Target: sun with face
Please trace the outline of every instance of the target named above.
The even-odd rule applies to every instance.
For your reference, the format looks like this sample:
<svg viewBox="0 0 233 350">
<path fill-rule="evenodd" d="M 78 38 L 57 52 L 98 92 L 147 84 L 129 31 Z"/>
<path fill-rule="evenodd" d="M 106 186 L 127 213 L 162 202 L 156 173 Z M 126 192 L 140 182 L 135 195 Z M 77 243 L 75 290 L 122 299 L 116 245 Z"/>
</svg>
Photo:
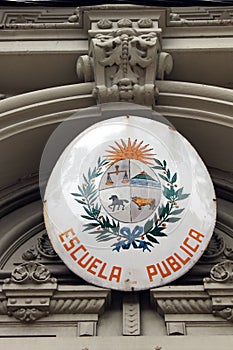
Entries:
<svg viewBox="0 0 233 350">
<path fill-rule="evenodd" d="M 127 142 L 125 142 L 122 138 L 119 142 L 117 141 L 113 142 L 116 144 L 113 146 L 109 146 L 110 149 L 105 151 L 109 154 L 105 157 L 112 162 L 109 164 L 111 165 L 121 160 L 126 159 L 134 159 L 139 161 L 145 164 L 152 165 L 153 165 L 153 159 L 155 155 L 154 153 L 150 153 L 153 151 L 153 148 L 150 148 L 149 144 L 143 144 L 144 141 L 138 141 L 136 138 L 132 143 L 129 137 Z"/>
</svg>

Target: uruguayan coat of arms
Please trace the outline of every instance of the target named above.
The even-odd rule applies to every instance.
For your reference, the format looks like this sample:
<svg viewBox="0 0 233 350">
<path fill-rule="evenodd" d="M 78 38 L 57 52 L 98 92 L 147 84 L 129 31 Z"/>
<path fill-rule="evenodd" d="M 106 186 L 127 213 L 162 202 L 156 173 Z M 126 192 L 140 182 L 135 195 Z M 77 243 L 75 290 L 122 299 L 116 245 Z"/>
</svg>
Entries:
<svg viewBox="0 0 233 350">
<path fill-rule="evenodd" d="M 54 249 L 68 267 L 74 272 L 91 283 L 104 287 L 127 291 L 144 289 L 167 284 L 188 271 L 200 257 L 207 246 L 214 228 L 216 209 L 216 202 L 212 182 L 204 165 L 197 153 L 185 138 L 173 128 L 164 123 L 145 118 L 125 115 L 100 122 L 89 128 L 75 138 L 66 148 L 56 163 L 48 182 L 45 195 L 44 208 L 45 224 Z"/>
<path fill-rule="evenodd" d="M 113 251 L 120 252 L 121 250 L 136 249 L 149 252 L 166 236 L 166 227 L 180 220 L 180 215 L 184 209 L 180 203 L 190 195 L 184 192 L 184 187 L 178 187 L 177 183 L 178 177 L 176 172 L 172 173 L 166 160 L 157 158 L 154 148 L 142 140 L 132 139 L 127 139 L 115 140 L 97 160 L 95 166 L 82 175 L 82 182 L 77 185 L 78 191 L 71 194 L 75 200 L 83 209 L 81 216 L 86 221 L 83 231 L 95 236 L 97 242 L 108 242 Z"/>
</svg>

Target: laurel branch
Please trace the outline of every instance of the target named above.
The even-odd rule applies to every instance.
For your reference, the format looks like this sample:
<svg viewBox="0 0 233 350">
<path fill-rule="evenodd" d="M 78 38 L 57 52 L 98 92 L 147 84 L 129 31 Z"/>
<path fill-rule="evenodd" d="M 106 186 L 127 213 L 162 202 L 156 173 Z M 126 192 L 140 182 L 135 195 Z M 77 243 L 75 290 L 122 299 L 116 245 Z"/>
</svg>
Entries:
<svg viewBox="0 0 233 350">
<path fill-rule="evenodd" d="M 98 190 L 95 185 L 95 179 L 103 173 L 102 169 L 109 163 L 107 160 L 103 160 L 99 157 L 96 168 L 95 166 L 93 170 L 89 168 L 87 176 L 83 174 L 84 183 L 80 186 L 78 185 L 79 192 L 75 193 L 70 193 L 75 197 L 75 201 L 82 205 L 87 215 L 81 215 L 81 217 L 89 221 L 88 223 L 84 225 L 84 231 L 88 231 L 89 234 L 97 234 L 96 240 L 99 242 L 107 241 L 114 238 L 118 235 L 119 229 L 119 222 L 109 218 L 108 216 L 100 215 L 101 211 L 101 206 L 96 201 L 98 197 Z"/>
<path fill-rule="evenodd" d="M 163 186 L 163 194 L 167 200 L 167 204 L 161 204 L 158 208 L 158 215 L 156 212 L 153 218 L 148 220 L 143 227 L 137 225 L 132 231 L 126 227 L 120 228 L 120 222 L 101 214 L 101 207 L 98 203 L 98 190 L 95 185 L 95 179 L 103 173 L 102 169 L 109 163 L 107 160 L 103 160 L 99 157 L 96 167 L 92 170 L 89 168 L 87 175 L 83 175 L 84 182 L 82 185 L 78 185 L 78 193 L 70 193 L 75 197 L 75 201 L 82 205 L 86 213 L 80 217 L 90 221 L 84 225 L 84 231 L 88 231 L 88 234 L 95 234 L 97 242 L 102 242 L 109 241 L 113 239 L 117 239 L 117 243 L 112 244 L 113 250 L 119 251 L 122 249 L 128 249 L 131 247 L 151 251 L 149 247 L 154 247 L 154 244 L 159 244 L 158 238 L 167 236 L 167 234 L 162 231 L 166 230 L 168 224 L 177 222 L 181 218 L 177 216 L 183 212 L 184 208 L 179 208 L 178 202 L 187 198 L 191 194 L 183 194 L 183 187 L 177 189 L 177 173 L 171 174 L 169 169 L 165 160 L 161 161 L 157 159 L 154 159 L 157 165 L 151 168 L 162 171 L 157 175 L 167 184 Z"/>
<path fill-rule="evenodd" d="M 163 186 L 163 194 L 167 200 L 166 206 L 163 204 L 158 207 L 158 216 L 155 212 L 154 218 L 146 222 L 144 226 L 144 235 L 151 243 L 159 244 L 159 241 L 154 237 L 164 237 L 168 235 L 164 232 L 163 232 L 166 228 L 168 223 L 174 223 L 180 220 L 181 218 L 176 216 L 183 212 L 184 208 L 179 208 L 178 202 L 187 198 L 191 194 L 184 194 L 183 191 L 184 187 L 178 188 L 176 183 L 177 179 L 177 173 L 172 174 L 167 166 L 167 162 L 163 159 L 163 164 L 159 159 L 154 159 L 157 165 L 151 168 L 159 170 L 163 173 L 158 174 L 161 179 L 167 184 Z"/>
</svg>

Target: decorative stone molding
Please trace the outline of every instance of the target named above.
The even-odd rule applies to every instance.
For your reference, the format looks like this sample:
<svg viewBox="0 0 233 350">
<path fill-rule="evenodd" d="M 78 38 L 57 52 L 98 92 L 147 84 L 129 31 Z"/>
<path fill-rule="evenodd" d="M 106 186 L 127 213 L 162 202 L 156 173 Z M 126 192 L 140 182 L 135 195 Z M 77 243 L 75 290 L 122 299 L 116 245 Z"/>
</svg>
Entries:
<svg viewBox="0 0 233 350">
<path fill-rule="evenodd" d="M 2 8 L 0 12 L 0 23 L 3 25 L 10 25 L 16 23 L 32 23 L 30 24 L 39 23 L 43 24 L 56 23 L 66 23 L 64 22 L 77 23 L 82 20 L 83 11 L 89 8 L 82 7 L 78 7 L 72 11 L 72 7 L 64 7 L 60 10 L 58 7 L 45 8 L 47 9 L 28 7 L 30 8 L 21 7 L 12 9 Z M 185 7 L 181 7 L 171 8 L 170 13 L 170 20 L 173 21 L 206 21 L 210 22 L 216 20 L 233 19 L 233 14 L 232 7 L 221 6 L 213 7 L 215 6 L 207 7 L 201 6 L 203 7 L 191 7 L 188 9 Z M 111 4 L 113 5 L 100 5 L 94 9 L 107 10 L 111 7 L 113 11 L 125 10 L 126 6 Z M 131 9 L 135 11 L 140 11 L 141 9 L 136 6 L 131 5 Z M 103 20 L 104 24 L 106 21 L 104 18 Z M 94 8 L 89 7 L 92 11 Z"/>
<path fill-rule="evenodd" d="M 210 300 L 206 299 L 195 299 L 196 296 L 189 296 L 188 298 L 182 297 L 178 297 L 175 299 L 170 300 L 164 299 L 160 299 L 157 303 L 161 310 L 165 310 L 167 314 L 177 314 L 175 313 L 184 314 L 198 314 L 209 313 L 211 310 L 211 304 Z"/>
<path fill-rule="evenodd" d="M 211 269 L 210 274 L 210 278 L 204 279 L 204 285 L 205 289 L 211 298 L 212 304 L 212 310 L 213 314 L 229 321 L 233 322 L 233 262 L 228 260 L 222 262 L 217 264 Z"/>
<path fill-rule="evenodd" d="M 226 247 L 224 251 L 224 255 L 225 255 L 227 259 L 232 260 L 233 260 L 233 249 L 228 247 Z"/>
<path fill-rule="evenodd" d="M 185 22 L 190 21 L 194 22 L 197 21 L 208 22 L 212 21 L 228 19 L 232 19 L 233 18 L 233 14 L 232 7 L 221 6 L 213 7 L 215 6 L 207 7 L 202 6 L 200 7 L 189 7 L 191 8 L 179 7 L 173 8 L 170 13 L 170 20 L 173 21 L 181 21 Z"/>
<path fill-rule="evenodd" d="M 79 322 L 78 325 L 78 336 L 82 337 L 83 336 L 93 336 L 97 335 L 97 327 L 96 322 Z"/>
<path fill-rule="evenodd" d="M 167 335 L 184 335 L 188 332 L 186 330 L 187 324 L 195 324 L 199 322 L 203 322 L 209 321 L 207 317 L 208 314 L 211 314 L 211 301 L 209 297 L 202 286 L 170 286 L 166 287 L 163 287 L 151 290 L 151 300 L 156 309 L 164 318 L 167 330 Z"/>
<path fill-rule="evenodd" d="M 226 246 L 226 244 L 223 238 L 219 234 L 215 233 L 214 233 L 207 248 L 203 254 L 201 259 L 203 260 L 214 259 L 218 257 L 224 252 L 225 252 Z"/>
<path fill-rule="evenodd" d="M 57 287 L 56 279 L 50 277 L 50 273 L 46 266 L 35 262 L 29 262 L 17 266 L 11 275 L 11 278 L 5 280 L 2 290 L 7 299 L 7 313 L 9 316 L 13 316 L 22 322 L 30 323 L 49 314 L 49 310 L 51 298 Z"/>
<path fill-rule="evenodd" d="M 193 325 L 203 324 L 209 327 L 219 326 L 219 323 L 228 322 L 233 322 L 233 262 L 229 261 L 225 261 L 216 265 L 211 269 L 209 278 L 205 278 L 203 282 L 203 286 L 173 286 L 163 287 L 151 290 L 151 299 L 153 304 L 159 313 L 164 316 L 168 334 L 173 335 L 186 334 L 186 328 Z"/>
<path fill-rule="evenodd" d="M 233 280 L 233 262 L 226 260 L 226 261 L 219 263 L 212 268 L 210 272 L 210 276 L 213 281 L 218 282 L 232 282 Z M 207 279 L 206 282 L 208 282 L 211 280 Z"/>
<path fill-rule="evenodd" d="M 70 15 L 70 8 L 64 8 L 61 10 L 54 8 L 38 9 L 32 8 L 28 9 L 23 7 L 16 9 L 17 8 L 11 9 L 4 8 L 0 9 L 0 23 L 5 26 L 10 26 L 16 24 L 20 24 L 27 23 L 31 24 L 38 23 L 63 23 L 67 21 L 67 20 L 71 22 L 69 15 Z"/>
<path fill-rule="evenodd" d="M 138 294 L 128 294 L 124 296 L 123 301 L 123 335 L 126 335 L 131 336 L 140 335 L 140 309 L 139 298 Z"/>
<path fill-rule="evenodd" d="M 190 286 L 188 289 L 187 286 L 171 286 L 169 287 L 163 287 L 151 290 L 152 300 L 157 309 L 159 313 L 166 314 L 206 314 L 211 312 L 211 303 L 208 297 L 201 286 Z"/>
<path fill-rule="evenodd" d="M 95 313 L 99 314 L 103 311 L 105 303 L 105 299 L 103 298 L 93 298 L 95 297 L 89 298 L 87 295 L 86 299 L 83 295 L 83 297 L 79 299 L 75 298 L 72 295 L 72 298 L 64 297 L 54 298 L 51 302 L 50 308 L 50 312 L 54 314 L 75 314 L 79 313 L 86 314 L 91 314 Z"/>
<path fill-rule="evenodd" d="M 227 320 L 228 321 L 233 322 L 233 307 L 226 307 L 226 308 L 219 310 L 214 310 L 213 312 L 216 316 L 220 316 L 222 318 Z"/>
<path fill-rule="evenodd" d="M 190 8 L 180 7 L 173 9 L 170 13 L 170 19 L 169 26 L 178 27 L 189 27 L 206 26 L 210 27 L 211 26 L 232 26 L 233 22 L 233 14 L 232 7 L 219 6 L 217 7 L 192 7 Z"/>
<path fill-rule="evenodd" d="M 6 279 L 5 283 L 19 283 L 34 282 L 39 283 L 52 282 L 56 282 L 50 278 L 50 273 L 48 269 L 44 265 L 34 262 L 28 262 L 30 263 L 25 263 L 15 268 L 16 269 L 12 272 L 10 280 Z"/>
<path fill-rule="evenodd" d="M 69 15 L 68 22 L 74 23 L 79 21 L 79 8 L 78 6 L 70 17 Z"/>
<path fill-rule="evenodd" d="M 57 253 L 55 252 L 49 239 L 48 235 L 45 231 L 37 238 L 37 242 L 35 246 L 32 247 L 25 251 L 22 255 L 22 259 L 26 261 L 30 261 L 34 260 L 39 259 L 42 257 L 49 259 L 59 258 L 58 257 Z"/>
<path fill-rule="evenodd" d="M 105 307 L 109 300 L 110 295 L 110 291 L 105 289 L 89 286 L 58 286 L 56 278 L 50 278 L 50 273 L 47 267 L 34 261 L 18 265 L 12 273 L 10 278 L 6 279 L 0 290 L 0 325 L 1 323 L 1 315 L 6 315 L 11 316 L 23 323 L 31 323 L 42 319 L 46 316 L 55 317 L 55 315 L 76 315 L 75 322 L 78 323 L 78 333 L 80 336 L 87 335 L 96 335 L 96 325 L 98 320 L 98 316 L 104 311 Z"/>
<path fill-rule="evenodd" d="M 87 82 L 94 78 L 96 86 L 93 90 L 93 94 L 99 103 L 125 101 L 152 106 L 158 93 L 156 85 L 156 79 L 164 79 L 164 75 L 171 72 L 173 65 L 171 54 L 161 52 L 161 30 L 158 26 L 158 22 L 148 18 L 143 18 L 137 21 L 127 18 L 123 18 L 115 22 L 105 19 L 100 20 L 89 32 L 91 39 L 89 50 L 89 55 L 79 57 L 77 64 L 77 74 L 80 81 Z"/>
</svg>

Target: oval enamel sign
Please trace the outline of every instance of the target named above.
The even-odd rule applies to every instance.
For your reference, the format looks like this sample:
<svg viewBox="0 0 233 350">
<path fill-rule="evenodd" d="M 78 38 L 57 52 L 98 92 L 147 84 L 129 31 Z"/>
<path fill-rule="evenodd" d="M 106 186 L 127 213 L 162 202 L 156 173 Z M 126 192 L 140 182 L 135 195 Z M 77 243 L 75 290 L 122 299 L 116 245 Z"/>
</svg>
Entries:
<svg viewBox="0 0 233 350">
<path fill-rule="evenodd" d="M 216 213 L 215 193 L 208 173 L 202 161 L 194 149 L 186 139 L 168 125 L 145 118 L 133 116 L 123 116 L 104 121 L 90 127 L 71 142 L 62 154 L 53 170 L 47 185 L 44 203 L 44 214 L 47 231 L 54 248 L 69 269 L 89 282 L 99 286 L 126 291 L 147 289 L 167 284 L 184 274 L 197 262 L 207 246 L 214 229 Z"/>
</svg>

